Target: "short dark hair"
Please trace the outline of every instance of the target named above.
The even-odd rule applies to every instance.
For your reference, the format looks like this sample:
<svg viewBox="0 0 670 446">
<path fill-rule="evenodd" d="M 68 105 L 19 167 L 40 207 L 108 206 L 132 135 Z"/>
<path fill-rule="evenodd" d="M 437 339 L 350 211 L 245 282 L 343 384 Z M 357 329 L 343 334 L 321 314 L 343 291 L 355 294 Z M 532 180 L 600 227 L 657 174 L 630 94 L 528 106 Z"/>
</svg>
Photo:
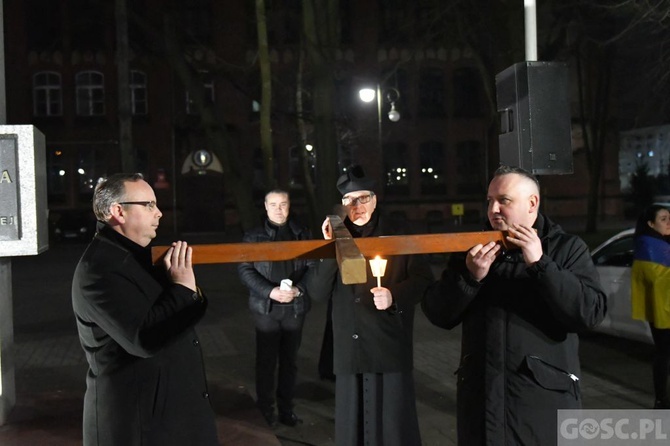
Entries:
<svg viewBox="0 0 670 446">
<path fill-rule="evenodd" d="M 267 201 L 267 197 L 271 194 L 277 194 L 286 195 L 290 202 L 290 196 L 288 192 L 284 190 L 279 188 L 276 188 L 270 191 L 265 194 L 264 201 Z"/>
<path fill-rule="evenodd" d="M 540 184 L 536 176 L 530 172 L 520 167 L 514 166 L 500 165 L 495 171 L 493 176 L 494 178 L 510 174 L 516 174 L 524 177 L 530 180 L 536 185 L 538 192 L 540 191 Z"/>
<path fill-rule="evenodd" d="M 135 182 L 145 179 L 142 173 L 117 173 L 105 178 L 101 178 L 96 185 L 93 196 L 93 210 L 97 219 L 101 221 L 108 221 L 110 214 L 109 209 L 113 203 L 117 203 L 123 201 L 125 193 L 125 182 Z"/>
<path fill-rule="evenodd" d="M 663 237 L 662 235 L 648 225 L 648 222 L 654 222 L 656 218 L 658 213 L 663 210 L 669 210 L 667 207 L 659 204 L 652 204 L 644 209 L 640 214 L 636 223 L 635 232 L 635 236 L 647 235 L 657 237 Z"/>
</svg>

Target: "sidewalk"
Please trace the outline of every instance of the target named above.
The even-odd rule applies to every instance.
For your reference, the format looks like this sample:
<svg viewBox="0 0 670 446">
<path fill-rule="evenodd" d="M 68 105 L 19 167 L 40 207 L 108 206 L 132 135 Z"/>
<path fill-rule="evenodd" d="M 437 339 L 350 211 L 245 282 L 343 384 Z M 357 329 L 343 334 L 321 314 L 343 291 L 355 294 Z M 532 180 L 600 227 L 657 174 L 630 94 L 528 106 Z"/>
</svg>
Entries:
<svg viewBox="0 0 670 446">
<path fill-rule="evenodd" d="M 81 446 L 81 412 L 85 383 L 86 363 L 78 341 L 70 303 L 70 283 L 74 267 L 85 245 L 55 245 L 40 256 L 16 258 L 12 260 L 16 364 L 17 404 L 8 425 L 0 427 L 0 445 L 5 446 Z M 197 265 L 196 272 L 200 286 L 209 294 L 210 306 L 207 315 L 197 328 L 205 356 L 211 399 L 216 413 L 221 444 L 233 446 L 298 445 L 334 446 L 334 383 L 318 379 L 317 365 L 325 320 L 326 304 L 316 303 L 307 318 L 300 352 L 296 412 L 305 422 L 294 428 L 281 425 L 275 429 L 269 429 L 254 406 L 254 330 L 247 306 L 247 292 L 237 278 L 236 265 Z M 418 308 L 415 320 L 415 377 L 419 418 L 424 446 L 456 445 L 455 369 L 458 365 L 460 330 L 445 331 L 432 326 Z M 648 347 L 627 343 L 594 334 L 583 341 L 581 355 L 583 367 L 582 385 L 585 408 L 648 408 L 652 400 Z M 220 242 L 232 237 L 209 235 L 206 242 Z M 205 243 L 203 237 L 183 237 L 194 243 Z M 434 273 L 442 272 L 440 266 L 434 265 Z"/>
</svg>

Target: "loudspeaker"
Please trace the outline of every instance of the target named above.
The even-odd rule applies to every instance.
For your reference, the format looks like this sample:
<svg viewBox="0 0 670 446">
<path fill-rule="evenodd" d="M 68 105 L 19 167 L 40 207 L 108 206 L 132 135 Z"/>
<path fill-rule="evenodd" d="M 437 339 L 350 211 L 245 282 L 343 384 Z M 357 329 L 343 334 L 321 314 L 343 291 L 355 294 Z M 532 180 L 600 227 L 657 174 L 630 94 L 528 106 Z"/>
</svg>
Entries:
<svg viewBox="0 0 670 446">
<path fill-rule="evenodd" d="M 537 175 L 562 174 L 573 174 L 573 163 L 571 143 L 571 121 L 568 91 L 568 68 L 564 63 L 527 61 L 512 65 L 496 75 L 497 107 L 500 119 L 499 146 L 500 164 L 521 167 Z"/>
</svg>

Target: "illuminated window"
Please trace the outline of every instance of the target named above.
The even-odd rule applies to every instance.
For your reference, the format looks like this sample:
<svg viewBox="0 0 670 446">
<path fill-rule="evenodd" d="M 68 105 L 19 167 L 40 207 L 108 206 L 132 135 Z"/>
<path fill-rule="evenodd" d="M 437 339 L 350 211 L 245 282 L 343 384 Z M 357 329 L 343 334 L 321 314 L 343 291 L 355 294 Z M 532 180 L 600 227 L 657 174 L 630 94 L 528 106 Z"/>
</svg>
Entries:
<svg viewBox="0 0 670 446">
<path fill-rule="evenodd" d="M 385 190 L 387 194 L 400 195 L 409 195 L 409 157 L 407 147 L 404 143 L 392 143 L 390 144 L 385 144 L 383 149 L 384 159 Z"/>
<path fill-rule="evenodd" d="M 442 194 L 446 193 L 446 183 L 444 173 L 444 151 L 442 143 L 433 141 L 422 143 L 420 147 L 420 156 L 421 170 L 420 174 L 421 182 L 421 194 Z"/>
</svg>

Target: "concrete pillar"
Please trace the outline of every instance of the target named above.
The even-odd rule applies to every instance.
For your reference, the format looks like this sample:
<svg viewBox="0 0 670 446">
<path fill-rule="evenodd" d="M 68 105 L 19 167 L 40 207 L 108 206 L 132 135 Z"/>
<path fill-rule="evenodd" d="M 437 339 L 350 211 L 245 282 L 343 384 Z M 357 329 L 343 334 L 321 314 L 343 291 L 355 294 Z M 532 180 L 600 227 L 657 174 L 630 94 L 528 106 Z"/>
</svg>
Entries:
<svg viewBox="0 0 670 446">
<path fill-rule="evenodd" d="M 35 255 L 48 249 L 48 235 L 46 186 L 45 143 L 44 135 L 31 125 L 13 126 L 0 125 L 0 176 L 0 379 L 0 425 L 6 424 L 10 412 L 16 401 L 13 320 L 13 305 L 11 267 L 11 259 L 16 256 Z"/>
</svg>

